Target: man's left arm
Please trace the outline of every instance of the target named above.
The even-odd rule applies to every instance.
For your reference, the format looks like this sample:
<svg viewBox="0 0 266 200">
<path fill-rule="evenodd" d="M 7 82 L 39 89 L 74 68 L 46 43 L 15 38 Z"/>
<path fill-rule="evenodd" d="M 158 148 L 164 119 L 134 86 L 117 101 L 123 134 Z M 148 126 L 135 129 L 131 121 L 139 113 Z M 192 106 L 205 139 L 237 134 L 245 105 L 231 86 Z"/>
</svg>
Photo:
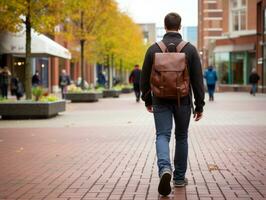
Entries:
<svg viewBox="0 0 266 200">
<path fill-rule="evenodd" d="M 188 61 L 189 66 L 190 78 L 191 83 L 195 101 L 195 113 L 199 115 L 200 118 L 201 116 L 203 111 L 203 107 L 205 104 L 204 100 L 205 94 L 203 80 L 202 68 L 199 56 L 197 51 L 195 47 L 193 46 L 191 46 L 190 57 Z"/>
</svg>

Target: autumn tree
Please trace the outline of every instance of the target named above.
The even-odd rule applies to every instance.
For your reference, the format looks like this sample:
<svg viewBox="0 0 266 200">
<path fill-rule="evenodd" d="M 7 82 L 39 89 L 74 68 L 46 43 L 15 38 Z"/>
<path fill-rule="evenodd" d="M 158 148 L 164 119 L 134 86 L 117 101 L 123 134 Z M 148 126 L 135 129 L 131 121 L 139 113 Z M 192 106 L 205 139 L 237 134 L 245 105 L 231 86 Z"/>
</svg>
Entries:
<svg viewBox="0 0 266 200">
<path fill-rule="evenodd" d="M 105 21 L 108 17 L 107 13 L 109 9 L 113 7 L 114 1 L 112 0 L 81 0 L 83 1 L 77 0 L 66 0 L 65 18 L 68 20 L 65 23 L 66 31 L 72 35 L 74 40 L 78 40 L 80 44 L 80 57 L 81 69 L 82 87 L 84 87 L 84 52 L 85 44 L 91 44 L 94 40 L 98 30 L 100 26 L 104 25 Z"/>
<path fill-rule="evenodd" d="M 15 32 L 21 30 L 25 25 L 26 35 L 26 47 L 25 70 L 25 83 L 26 99 L 32 99 L 31 89 L 32 85 L 31 84 L 32 71 L 31 66 L 31 34 L 32 28 L 38 32 L 53 32 L 55 25 L 59 23 L 62 18 L 62 9 L 64 5 L 64 0 L 9 0 L 0 0 L 0 16 L 1 20 L 0 31 L 8 31 Z"/>
<path fill-rule="evenodd" d="M 116 68 L 120 68 L 122 64 L 124 69 L 130 69 L 135 64 L 142 64 L 144 55 L 146 48 L 143 41 L 143 36 L 140 27 L 136 24 L 133 21 L 129 16 L 124 13 L 118 11 L 110 14 L 112 14 L 108 19 L 105 24 L 106 25 L 99 28 L 98 32 L 97 37 L 94 49 L 97 49 L 98 57 L 99 60 L 104 60 L 102 59 L 107 55 L 111 56 L 116 58 Z"/>
</svg>

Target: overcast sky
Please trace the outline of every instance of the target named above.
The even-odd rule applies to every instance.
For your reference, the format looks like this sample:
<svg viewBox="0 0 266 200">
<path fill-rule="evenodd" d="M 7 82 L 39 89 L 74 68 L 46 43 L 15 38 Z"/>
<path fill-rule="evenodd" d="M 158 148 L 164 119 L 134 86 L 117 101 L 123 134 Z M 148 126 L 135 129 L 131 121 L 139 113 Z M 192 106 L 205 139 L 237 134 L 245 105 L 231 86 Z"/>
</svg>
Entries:
<svg viewBox="0 0 266 200">
<path fill-rule="evenodd" d="M 133 18 L 136 23 L 156 23 L 156 26 L 163 26 L 163 20 L 165 15 L 170 12 L 176 12 L 181 15 L 182 19 L 182 26 L 197 26 L 197 12 L 198 14 L 197 6 L 198 0 L 115 0 L 119 3 L 119 8 Z"/>
</svg>

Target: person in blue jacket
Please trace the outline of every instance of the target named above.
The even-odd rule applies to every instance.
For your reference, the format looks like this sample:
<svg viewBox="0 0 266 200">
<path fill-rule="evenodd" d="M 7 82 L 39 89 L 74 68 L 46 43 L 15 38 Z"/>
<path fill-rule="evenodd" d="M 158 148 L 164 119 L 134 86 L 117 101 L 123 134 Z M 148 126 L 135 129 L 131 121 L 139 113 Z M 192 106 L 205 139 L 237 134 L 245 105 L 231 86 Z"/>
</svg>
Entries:
<svg viewBox="0 0 266 200">
<path fill-rule="evenodd" d="M 217 75 L 215 69 L 214 71 L 213 66 L 209 66 L 205 71 L 204 73 L 204 77 L 206 80 L 207 86 L 209 97 L 209 101 L 214 101 L 214 97 L 215 87 L 217 79 Z"/>
</svg>

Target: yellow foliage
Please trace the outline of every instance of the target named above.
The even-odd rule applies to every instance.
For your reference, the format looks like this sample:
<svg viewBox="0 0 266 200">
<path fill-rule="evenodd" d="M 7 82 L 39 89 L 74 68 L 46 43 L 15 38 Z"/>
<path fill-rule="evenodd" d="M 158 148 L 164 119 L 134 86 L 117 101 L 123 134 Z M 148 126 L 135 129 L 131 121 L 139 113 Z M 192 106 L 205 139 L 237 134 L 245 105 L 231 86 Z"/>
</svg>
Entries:
<svg viewBox="0 0 266 200">
<path fill-rule="evenodd" d="M 62 34 L 68 42 L 75 44 L 73 49 L 70 49 L 73 56 L 73 60 L 78 61 L 80 56 L 79 51 L 79 44 L 80 40 L 85 40 L 85 59 L 90 63 L 94 63 L 96 62 L 103 63 L 106 55 L 114 55 L 115 66 L 119 66 L 121 58 L 123 61 L 123 68 L 131 68 L 135 64 L 142 64 L 143 59 L 146 48 L 143 41 L 142 31 L 141 31 L 139 26 L 135 24 L 129 16 L 119 10 L 115 0 L 37 0 L 0 0 L 0 17 L 1 21 L 0 26 L 0 31 L 18 31 L 20 28 L 23 20 L 25 23 L 25 16 L 30 14 L 31 18 L 31 27 L 37 31 L 43 33 L 55 34 L 54 31 L 54 27 L 59 24 L 64 30 Z M 28 11 L 28 1 L 30 4 L 30 13 Z M 83 27 L 81 24 L 83 21 Z"/>
<path fill-rule="evenodd" d="M 0 31 L 9 31 L 14 32 L 19 31 L 22 26 L 23 22 L 25 23 L 26 16 L 30 16 L 30 24 L 32 28 L 39 32 L 44 33 L 50 33 L 54 32 L 54 26 L 61 22 L 62 18 L 62 14 L 63 10 L 61 9 L 64 5 L 64 0 L 37 0 L 39 1 L 33 0 L 0 0 L 0 17 L 1 21 L 0 26 Z"/>
</svg>

